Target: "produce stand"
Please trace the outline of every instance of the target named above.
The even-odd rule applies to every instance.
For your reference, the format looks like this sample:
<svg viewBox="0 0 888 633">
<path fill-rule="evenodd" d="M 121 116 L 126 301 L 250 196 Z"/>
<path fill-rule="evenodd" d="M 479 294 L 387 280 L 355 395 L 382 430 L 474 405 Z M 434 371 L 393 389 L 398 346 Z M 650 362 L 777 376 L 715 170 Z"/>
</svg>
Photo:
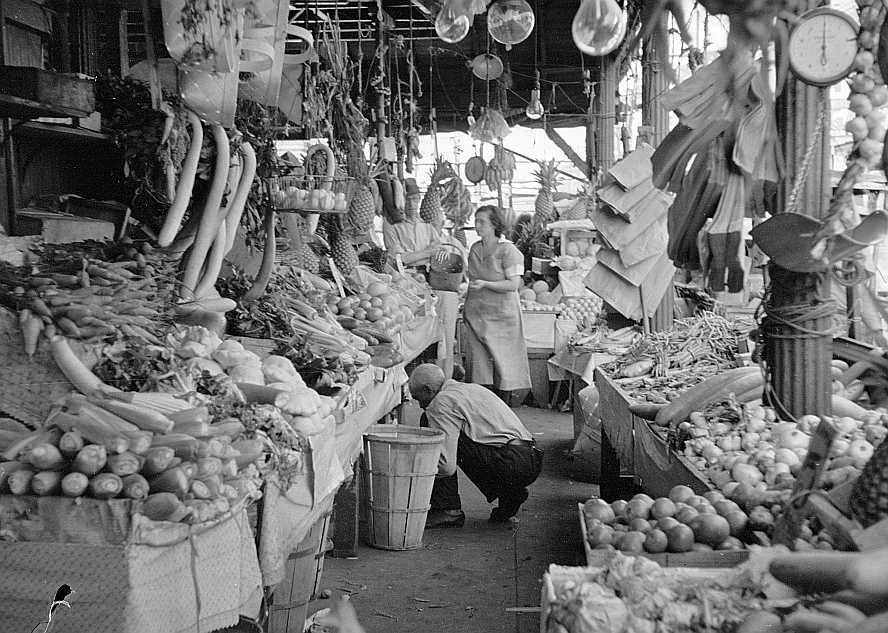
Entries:
<svg viewBox="0 0 888 633">
<path fill-rule="evenodd" d="M 658 432 L 650 422 L 635 415 L 628 408 L 632 402 L 613 379 L 600 369 L 595 369 L 595 383 L 600 393 L 599 415 L 601 420 L 602 442 L 601 475 L 601 496 L 607 499 L 613 498 L 620 486 L 619 473 L 631 473 L 634 482 L 654 496 L 665 496 L 671 487 L 677 484 L 686 484 L 701 494 L 710 489 L 710 484 L 686 458 L 668 447 L 664 432 Z"/>
<path fill-rule="evenodd" d="M 261 580 L 253 537 L 245 509 L 241 508 L 218 521 L 196 526 L 151 521 L 136 514 L 123 542 L 104 541 L 104 534 L 90 533 L 88 540 L 0 542 L 0 559 L 4 572 L 0 578 L 0 619 L 8 630 L 29 630 L 44 618 L 53 593 L 63 583 L 77 588 L 76 609 L 58 611 L 59 622 L 66 631 L 151 632 L 175 633 L 209 631 L 236 624 L 241 615 L 254 619 L 259 616 L 262 597 Z M 80 517 L 53 513 L 41 506 L 39 514 L 28 517 L 31 523 L 64 517 L 72 522 L 61 525 L 86 538 Z M 0 496 L 0 507 L 8 510 L 11 496 Z"/>
<path fill-rule="evenodd" d="M 371 368 L 364 372 L 341 401 L 341 406 L 327 422 L 325 432 L 311 438 L 311 471 L 284 493 L 272 480 L 267 484 L 259 543 L 259 552 L 264 586 L 274 586 L 283 580 L 287 555 L 301 542 L 318 520 L 331 512 L 335 495 L 341 484 L 351 476 L 353 466 L 361 452 L 363 432 L 398 407 L 402 400 L 402 388 L 408 377 L 405 370 L 406 365 L 440 337 L 438 320 L 427 317 L 417 319 L 407 327 L 412 347 L 405 351 L 405 361 L 390 368 Z"/>
</svg>

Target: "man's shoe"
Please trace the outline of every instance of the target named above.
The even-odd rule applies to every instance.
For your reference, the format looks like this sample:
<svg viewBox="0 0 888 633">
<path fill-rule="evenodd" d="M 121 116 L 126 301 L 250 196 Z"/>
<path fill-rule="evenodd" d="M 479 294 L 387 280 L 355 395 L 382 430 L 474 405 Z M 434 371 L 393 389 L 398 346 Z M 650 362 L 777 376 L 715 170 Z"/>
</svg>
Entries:
<svg viewBox="0 0 888 633">
<path fill-rule="evenodd" d="M 524 488 L 521 492 L 518 498 L 504 504 L 502 496 L 500 498 L 500 505 L 492 510 L 490 516 L 489 521 L 495 523 L 504 523 L 515 517 L 520 507 L 527 499 L 529 495 L 528 491 Z"/>
<path fill-rule="evenodd" d="M 425 525 L 425 529 L 446 528 L 459 528 L 463 526 L 465 522 L 465 515 L 463 511 L 459 510 L 433 510 L 428 513 Z"/>
</svg>

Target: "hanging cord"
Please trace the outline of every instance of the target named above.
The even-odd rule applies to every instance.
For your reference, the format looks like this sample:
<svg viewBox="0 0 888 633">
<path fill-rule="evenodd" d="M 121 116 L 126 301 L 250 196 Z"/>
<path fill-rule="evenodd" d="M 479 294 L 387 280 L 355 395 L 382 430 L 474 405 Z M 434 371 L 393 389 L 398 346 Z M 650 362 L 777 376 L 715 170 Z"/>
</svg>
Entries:
<svg viewBox="0 0 888 633">
<path fill-rule="evenodd" d="M 363 110 L 364 101 L 363 96 L 363 65 L 364 55 L 363 51 L 364 33 L 362 26 L 363 22 L 363 0 L 358 0 L 358 17 L 357 21 L 358 31 L 357 75 L 357 109 Z"/>
<path fill-rule="evenodd" d="M 440 158 L 438 145 L 437 132 L 436 112 L 433 103 L 433 67 L 434 53 L 430 49 L 429 54 L 429 81 L 428 85 L 429 107 L 429 112 L 431 132 L 433 143 L 433 148 L 436 164 Z"/>
<path fill-rule="evenodd" d="M 826 101 L 828 93 L 828 88 L 818 88 L 817 117 L 812 137 L 806 150 L 792 190 L 784 212 L 789 213 L 795 212 L 798 203 L 798 199 L 807 177 L 824 125 L 826 106 Z"/>
</svg>

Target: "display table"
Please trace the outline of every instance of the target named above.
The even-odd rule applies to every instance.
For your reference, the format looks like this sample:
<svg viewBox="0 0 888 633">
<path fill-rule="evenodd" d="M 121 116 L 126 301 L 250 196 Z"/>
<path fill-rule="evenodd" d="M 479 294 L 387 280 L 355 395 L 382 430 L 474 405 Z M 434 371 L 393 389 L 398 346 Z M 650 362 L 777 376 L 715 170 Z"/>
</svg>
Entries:
<svg viewBox="0 0 888 633">
<path fill-rule="evenodd" d="M 296 548 L 317 521 L 331 512 L 335 495 L 341 484 L 351 477 L 354 464 L 361 452 L 363 432 L 401 404 L 403 387 L 408 379 L 405 367 L 426 348 L 440 339 L 441 330 L 439 321 L 433 317 L 420 317 L 403 327 L 402 363 L 389 368 L 372 367 L 362 372 L 357 381 L 342 398 L 340 409 L 329 418 L 324 432 L 310 438 L 311 449 L 306 456 L 304 472 L 284 493 L 273 478 L 267 481 L 261 521 L 259 556 L 264 586 L 274 586 L 283 580 L 287 557 Z"/>
<path fill-rule="evenodd" d="M 629 473 L 636 484 L 653 497 L 666 496 L 674 485 L 685 484 L 701 495 L 712 488 L 709 482 L 685 456 L 669 448 L 664 431 L 647 421 L 632 414 L 629 409 L 630 400 L 617 384 L 600 369 L 594 371 L 594 381 L 600 393 L 599 413 L 601 424 L 601 458 L 600 491 L 602 497 L 611 501 L 619 497 L 621 488 L 621 473 Z"/>
</svg>

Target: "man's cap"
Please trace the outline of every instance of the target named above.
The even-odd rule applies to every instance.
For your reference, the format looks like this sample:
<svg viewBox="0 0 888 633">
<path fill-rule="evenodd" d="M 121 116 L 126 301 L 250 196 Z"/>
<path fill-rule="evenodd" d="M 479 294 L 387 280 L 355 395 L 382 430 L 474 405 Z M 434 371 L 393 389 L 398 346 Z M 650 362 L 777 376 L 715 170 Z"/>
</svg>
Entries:
<svg viewBox="0 0 888 633">
<path fill-rule="evenodd" d="M 419 195 L 421 193 L 419 188 L 416 182 L 415 178 L 405 178 L 405 192 L 407 196 L 415 195 Z"/>
</svg>

